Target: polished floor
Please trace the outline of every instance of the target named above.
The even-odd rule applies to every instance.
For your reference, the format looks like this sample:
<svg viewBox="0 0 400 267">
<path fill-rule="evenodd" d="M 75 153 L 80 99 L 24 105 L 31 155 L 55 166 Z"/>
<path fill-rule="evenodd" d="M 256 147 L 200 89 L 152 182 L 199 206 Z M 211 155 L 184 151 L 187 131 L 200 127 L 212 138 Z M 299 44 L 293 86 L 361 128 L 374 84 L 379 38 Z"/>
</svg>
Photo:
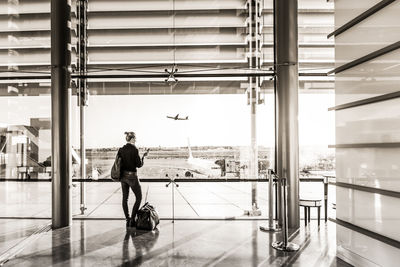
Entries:
<svg viewBox="0 0 400 267">
<path fill-rule="evenodd" d="M 267 233 L 259 231 L 259 226 L 264 223 L 260 221 L 174 221 L 162 220 L 158 230 L 150 232 L 126 229 L 122 220 L 74 220 L 72 226 L 54 231 L 50 230 L 43 232 L 32 242 L 26 244 L 22 250 L 3 266 L 231 266 L 330 266 L 350 266 L 336 258 L 336 249 L 335 226 L 331 221 L 318 228 L 315 220 L 307 227 L 302 226 L 301 232 L 292 240 L 301 247 L 298 252 L 286 253 L 276 251 L 270 246 L 271 242 L 281 238 L 279 233 Z"/>
</svg>

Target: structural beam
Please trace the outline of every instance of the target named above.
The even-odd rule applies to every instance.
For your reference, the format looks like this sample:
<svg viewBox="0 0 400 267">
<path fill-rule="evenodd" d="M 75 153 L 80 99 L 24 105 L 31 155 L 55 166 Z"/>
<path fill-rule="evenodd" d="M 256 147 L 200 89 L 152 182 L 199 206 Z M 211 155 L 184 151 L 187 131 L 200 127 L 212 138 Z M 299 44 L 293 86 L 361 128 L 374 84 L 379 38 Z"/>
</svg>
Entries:
<svg viewBox="0 0 400 267">
<path fill-rule="evenodd" d="M 275 60 L 276 86 L 275 90 L 276 128 L 276 171 L 279 177 L 287 178 L 287 196 L 288 226 L 290 230 L 296 230 L 300 227 L 299 208 L 299 170 L 298 125 L 298 30 L 297 15 L 298 7 L 297 0 L 274 0 L 274 22 Z"/>
<path fill-rule="evenodd" d="M 51 83 L 52 139 L 52 225 L 53 229 L 61 228 L 70 225 L 72 220 L 71 213 L 71 196 L 70 192 L 71 180 L 71 162 L 69 117 L 70 95 L 70 74 L 69 70 L 71 59 L 71 43 L 70 28 L 71 24 L 70 17 L 70 1 L 62 0 L 51 0 Z"/>
</svg>

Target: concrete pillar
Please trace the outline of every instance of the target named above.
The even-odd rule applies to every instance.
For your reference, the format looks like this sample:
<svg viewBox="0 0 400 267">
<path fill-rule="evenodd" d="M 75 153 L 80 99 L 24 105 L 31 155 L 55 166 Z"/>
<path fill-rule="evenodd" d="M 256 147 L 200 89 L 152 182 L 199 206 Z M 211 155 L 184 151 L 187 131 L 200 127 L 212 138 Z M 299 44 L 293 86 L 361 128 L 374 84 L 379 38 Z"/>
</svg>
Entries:
<svg viewBox="0 0 400 267">
<path fill-rule="evenodd" d="M 274 0 L 274 28 L 275 56 L 276 88 L 275 96 L 276 112 L 276 163 L 278 176 L 287 178 L 288 227 L 292 230 L 296 230 L 300 227 L 299 206 L 299 163 L 298 130 L 298 34 L 297 11 L 298 9 L 297 0 Z"/>
<path fill-rule="evenodd" d="M 70 16 L 70 1 L 64 0 L 51 0 L 51 92 L 52 114 L 51 120 L 52 126 L 52 224 L 53 229 L 61 228 L 70 225 L 72 220 L 71 213 L 71 163 L 69 115 L 70 97 L 71 93 L 70 88 L 70 81 L 71 43 L 70 29 L 71 25 Z"/>
</svg>

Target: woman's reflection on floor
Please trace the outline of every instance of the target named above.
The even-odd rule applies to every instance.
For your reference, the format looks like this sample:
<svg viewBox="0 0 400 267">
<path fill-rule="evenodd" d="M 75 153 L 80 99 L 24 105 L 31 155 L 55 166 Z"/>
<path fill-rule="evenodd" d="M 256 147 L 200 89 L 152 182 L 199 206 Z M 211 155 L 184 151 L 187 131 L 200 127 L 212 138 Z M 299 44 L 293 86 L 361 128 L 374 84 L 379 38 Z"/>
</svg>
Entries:
<svg viewBox="0 0 400 267">
<path fill-rule="evenodd" d="M 128 228 L 125 235 L 123 245 L 123 263 L 133 263 L 133 262 L 137 265 L 141 264 L 143 260 L 143 256 L 150 252 L 156 243 L 159 236 L 159 231 L 160 230 L 156 229 L 152 231 L 138 230 L 135 228 Z M 133 257 L 133 248 L 129 244 L 129 239 L 131 239 L 133 246 L 135 250 L 135 254 Z"/>
</svg>

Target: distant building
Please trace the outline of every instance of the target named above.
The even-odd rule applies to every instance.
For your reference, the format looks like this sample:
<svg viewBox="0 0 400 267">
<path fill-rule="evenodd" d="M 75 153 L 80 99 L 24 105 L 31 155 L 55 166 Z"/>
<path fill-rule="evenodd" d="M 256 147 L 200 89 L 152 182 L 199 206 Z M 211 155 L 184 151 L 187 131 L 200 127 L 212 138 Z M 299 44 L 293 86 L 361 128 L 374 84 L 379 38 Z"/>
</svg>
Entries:
<svg viewBox="0 0 400 267">
<path fill-rule="evenodd" d="M 27 179 L 38 178 L 38 174 L 44 171 L 44 166 L 39 163 L 39 132 L 43 127 L 49 129 L 50 120 L 46 119 L 46 126 L 39 124 L 39 119 L 31 119 L 31 126 L 23 125 L 9 125 L 0 128 L 0 178 Z"/>
</svg>

